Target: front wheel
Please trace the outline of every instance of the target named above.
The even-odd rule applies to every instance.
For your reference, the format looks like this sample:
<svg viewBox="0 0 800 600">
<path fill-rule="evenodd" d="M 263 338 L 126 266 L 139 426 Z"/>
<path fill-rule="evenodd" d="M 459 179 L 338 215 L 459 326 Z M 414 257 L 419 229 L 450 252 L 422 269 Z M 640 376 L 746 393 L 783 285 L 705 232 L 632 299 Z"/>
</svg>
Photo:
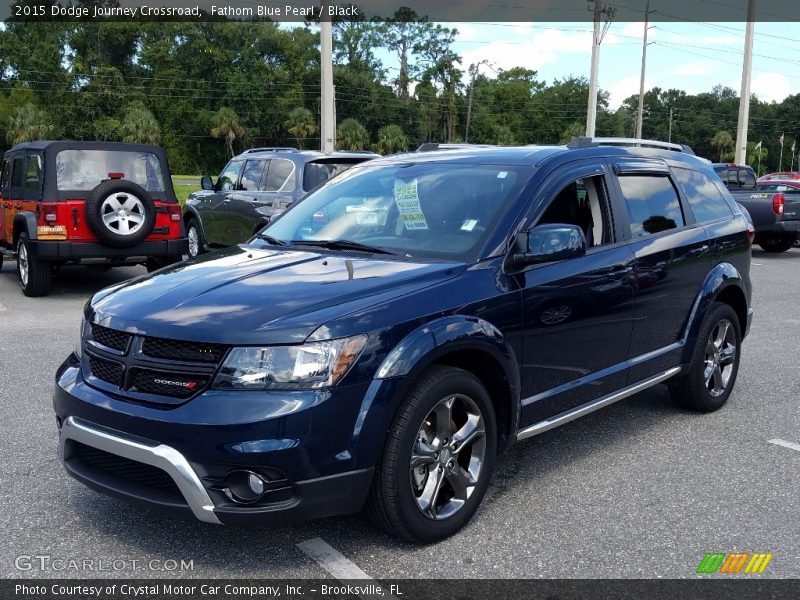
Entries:
<svg viewBox="0 0 800 600">
<path fill-rule="evenodd" d="M 390 428 L 382 460 L 377 468 L 367 508 L 372 519 L 389 532 L 409 541 L 427 543 L 439 541 L 456 533 L 468 522 L 478 507 L 488 487 L 496 455 L 496 425 L 494 411 L 488 393 L 480 381 L 469 372 L 449 366 L 435 366 L 424 373 L 403 401 Z"/>
<path fill-rule="evenodd" d="M 188 251 L 188 255 L 190 259 L 196 257 L 204 252 L 204 241 L 202 232 L 198 222 L 195 218 L 189 218 L 186 223 L 186 232 L 189 246 Z"/>
<path fill-rule="evenodd" d="M 43 261 L 31 255 L 29 239 L 27 233 L 22 233 L 18 241 L 17 250 L 17 271 L 19 284 L 23 294 L 29 297 L 39 297 L 47 294 L 50 286 L 52 271 L 52 267 L 47 261 Z"/>
<path fill-rule="evenodd" d="M 688 372 L 684 377 L 670 382 L 669 387 L 672 398 L 679 404 L 690 409 L 703 412 L 712 412 L 722 407 L 728 399 L 733 389 L 738 373 L 742 338 L 738 318 L 733 308 L 726 304 L 716 303 L 711 307 L 698 335 L 691 363 Z"/>
</svg>

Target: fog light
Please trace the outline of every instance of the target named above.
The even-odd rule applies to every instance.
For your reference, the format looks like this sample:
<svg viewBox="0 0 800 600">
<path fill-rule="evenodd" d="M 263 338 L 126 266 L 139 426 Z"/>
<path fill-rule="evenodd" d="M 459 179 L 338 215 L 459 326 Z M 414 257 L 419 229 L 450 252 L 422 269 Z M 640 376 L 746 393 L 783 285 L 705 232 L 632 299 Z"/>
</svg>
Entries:
<svg viewBox="0 0 800 600">
<path fill-rule="evenodd" d="M 250 473 L 248 477 L 248 486 L 251 492 L 259 497 L 264 491 L 264 482 L 262 478 L 258 475 L 254 473 Z"/>
</svg>

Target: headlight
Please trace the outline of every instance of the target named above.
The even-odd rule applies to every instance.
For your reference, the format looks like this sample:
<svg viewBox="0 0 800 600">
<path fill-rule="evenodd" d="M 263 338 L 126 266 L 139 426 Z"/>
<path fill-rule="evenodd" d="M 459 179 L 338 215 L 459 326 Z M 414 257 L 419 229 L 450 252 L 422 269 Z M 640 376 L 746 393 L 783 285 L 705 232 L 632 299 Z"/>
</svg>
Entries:
<svg viewBox="0 0 800 600">
<path fill-rule="evenodd" d="M 239 347 L 232 349 L 215 380 L 214 387 L 221 389 L 262 390 L 267 389 L 315 389 L 333 386 L 344 376 L 357 359 L 367 340 L 366 334 L 353 337 L 335 340 L 309 343 L 297 346 Z"/>
<path fill-rule="evenodd" d="M 78 339 L 76 340 L 76 344 L 74 350 L 75 355 L 80 359 L 82 356 L 83 342 L 85 338 L 85 333 L 88 323 L 84 318 L 80 324 Z"/>
</svg>

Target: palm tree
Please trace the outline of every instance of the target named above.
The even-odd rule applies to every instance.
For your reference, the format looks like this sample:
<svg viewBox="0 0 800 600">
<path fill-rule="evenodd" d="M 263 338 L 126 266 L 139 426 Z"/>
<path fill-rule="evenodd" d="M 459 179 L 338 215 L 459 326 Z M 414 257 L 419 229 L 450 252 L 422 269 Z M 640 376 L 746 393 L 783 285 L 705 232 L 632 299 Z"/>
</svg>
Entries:
<svg viewBox="0 0 800 600">
<path fill-rule="evenodd" d="M 727 131 L 718 131 L 711 140 L 712 145 L 719 151 L 719 161 L 723 162 L 723 152 L 735 144 L 731 134 Z"/>
<path fill-rule="evenodd" d="M 288 133 L 296 139 L 299 148 L 302 148 L 302 140 L 315 134 L 317 130 L 317 126 L 312 112 L 308 109 L 304 107 L 298 107 L 290 111 L 284 125 Z"/>
<path fill-rule="evenodd" d="M 49 122 L 46 114 L 42 110 L 32 103 L 29 102 L 17 108 L 12 116 L 9 120 L 9 128 L 7 134 L 7 141 L 13 145 L 24 142 L 45 139 L 52 133 L 53 127 Z"/>
<path fill-rule="evenodd" d="M 378 141 L 374 146 L 375 151 L 381 154 L 390 154 L 406 150 L 408 146 L 408 139 L 400 127 L 396 125 L 387 125 L 378 130 Z"/>
<path fill-rule="evenodd" d="M 565 128 L 561 135 L 560 140 L 560 144 L 566 144 L 571 141 L 575 137 L 580 137 L 584 135 L 585 131 L 585 126 L 578 122 L 573 122 Z"/>
<path fill-rule="evenodd" d="M 135 101 L 128 106 L 123 119 L 120 129 L 120 133 L 124 142 L 129 143 L 143 143 L 158 144 L 161 140 L 161 132 L 159 123 L 151 111 L 140 101 Z"/>
<path fill-rule="evenodd" d="M 211 135 L 216 138 L 224 138 L 230 157 L 234 156 L 234 151 L 233 144 L 236 139 L 244 134 L 246 130 L 242 125 L 238 115 L 231 109 L 227 107 L 221 107 L 215 114 L 212 121 L 213 126 L 211 130 Z"/>
<path fill-rule="evenodd" d="M 369 134 L 365 127 L 355 118 L 347 118 L 339 125 L 337 135 L 337 148 L 341 150 L 364 150 L 369 143 Z"/>
</svg>

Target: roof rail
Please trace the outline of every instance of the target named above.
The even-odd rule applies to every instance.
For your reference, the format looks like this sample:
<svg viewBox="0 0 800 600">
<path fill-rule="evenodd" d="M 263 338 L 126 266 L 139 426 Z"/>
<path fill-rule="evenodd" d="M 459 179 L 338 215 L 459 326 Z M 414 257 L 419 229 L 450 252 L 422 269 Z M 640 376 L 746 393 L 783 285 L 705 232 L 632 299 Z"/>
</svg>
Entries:
<svg viewBox="0 0 800 600">
<path fill-rule="evenodd" d="M 246 150 L 244 153 L 267 152 L 299 152 L 298 148 L 290 147 L 260 147 Z"/>
<path fill-rule="evenodd" d="M 695 155 L 694 151 L 688 145 L 654 140 L 649 140 L 634 138 L 598 137 L 573 137 L 571 141 L 567 144 L 567 148 L 574 149 L 598 146 L 627 145 L 650 147 L 667 149 L 685 153 Z"/>
<path fill-rule="evenodd" d="M 481 148 L 493 147 L 493 145 L 487 144 L 454 143 L 427 142 L 420 145 L 416 151 L 419 152 L 424 152 L 442 150 L 458 149 Z"/>
</svg>

